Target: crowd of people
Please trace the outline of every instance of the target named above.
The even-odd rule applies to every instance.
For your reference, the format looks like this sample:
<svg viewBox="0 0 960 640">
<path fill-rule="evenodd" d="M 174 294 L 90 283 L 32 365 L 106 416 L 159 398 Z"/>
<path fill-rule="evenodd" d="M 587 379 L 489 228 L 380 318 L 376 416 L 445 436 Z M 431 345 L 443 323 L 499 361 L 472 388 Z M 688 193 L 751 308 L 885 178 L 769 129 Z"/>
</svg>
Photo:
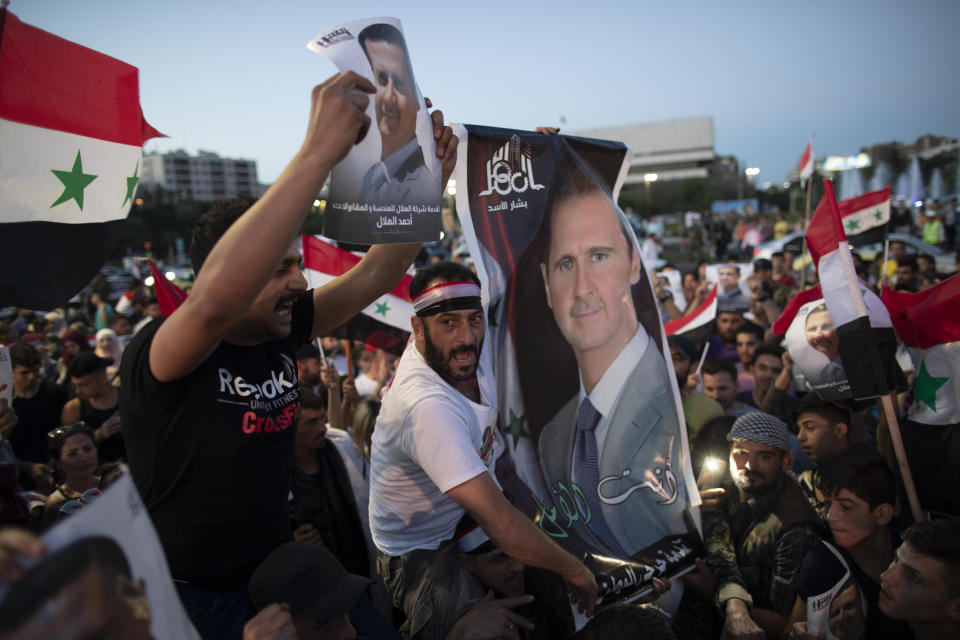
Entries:
<svg viewBox="0 0 960 640">
<path fill-rule="evenodd" d="M 884 421 L 871 408 L 852 410 L 795 387 L 792 360 L 770 328 L 805 278 L 783 252 L 754 262 L 744 292 L 737 256 L 718 255 L 716 332 L 701 343 L 678 334 L 668 341 L 700 492 L 705 555 L 694 571 L 668 581 L 657 578 L 643 599 L 595 610 L 599 585 L 582 558 L 554 542 L 502 492 L 495 470 L 508 448 L 497 426 L 496 373 L 483 346 L 486 328 L 480 282 L 469 265 L 420 252 L 419 245 L 374 245 L 355 268 L 322 288 L 307 290 L 294 240 L 322 180 L 372 124 L 363 111 L 378 88 L 355 73 L 344 73 L 315 88 L 305 144 L 264 197 L 218 203 L 196 224 L 190 249 L 197 280 L 182 305 L 166 317 L 139 281 L 112 306 L 104 281 L 94 281 L 86 305 L 41 315 L 22 309 L 0 338 L 12 347 L 13 402 L 0 405 L 0 580 L 13 586 L 0 604 L 0 637 L 31 637 L 37 603 L 24 602 L 17 586 L 41 579 L 17 559 L 44 555 L 37 534 L 82 510 L 123 473 L 130 473 L 155 526 L 182 605 L 203 638 L 573 638 L 574 610 L 591 617 L 575 637 L 594 638 L 953 638 L 960 630 L 960 523 L 955 519 L 909 522 Z M 383 337 L 362 342 L 338 337 L 334 330 L 397 284 L 418 255 L 421 263 L 408 289 L 415 311 L 408 345 Z M 655 298 L 665 321 L 699 309 L 712 286 L 704 263 L 682 273 L 677 293 L 658 278 Z M 894 268 L 857 263 L 866 287 L 921 288 L 934 278 L 893 243 Z M 454 167 L 457 141 L 437 110 L 431 116 L 445 183 Z M 576 307 L 546 269 L 544 278 L 558 324 L 567 321 L 558 310 Z M 598 372 L 589 344 L 573 344 L 583 380 Z M 614 538 L 647 538 L 649 522 L 639 516 Z M 823 625 L 812 604 L 838 584 Z M 667 364 L 658 361 L 650 380 L 669 392 Z M 634 323 L 622 329 L 628 341 L 639 335 Z M 553 225 L 574 224 L 557 212 Z M 585 201 L 579 193 L 563 206 Z"/>
</svg>

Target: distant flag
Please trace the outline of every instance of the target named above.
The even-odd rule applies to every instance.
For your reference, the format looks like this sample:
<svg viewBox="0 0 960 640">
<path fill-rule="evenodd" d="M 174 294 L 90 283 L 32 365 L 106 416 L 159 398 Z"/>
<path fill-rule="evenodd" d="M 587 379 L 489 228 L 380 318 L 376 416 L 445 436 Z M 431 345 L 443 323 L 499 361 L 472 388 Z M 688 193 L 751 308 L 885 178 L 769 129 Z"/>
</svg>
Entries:
<svg viewBox="0 0 960 640">
<path fill-rule="evenodd" d="M 802 187 L 807 180 L 814 174 L 814 158 L 812 142 L 812 135 L 800 159 L 799 165 L 801 184 Z"/>
<path fill-rule="evenodd" d="M 838 206 L 845 233 L 851 244 L 865 244 L 883 241 L 887 230 L 887 224 L 890 219 L 890 186 L 883 189 L 858 196 L 839 202 Z"/>
<path fill-rule="evenodd" d="M 890 312 L 894 325 L 914 364 L 914 399 L 901 430 L 908 458 L 923 509 L 960 516 L 960 500 L 956 482 L 960 475 L 960 277 L 954 276 L 916 295 L 884 288 L 882 299 Z"/>
<path fill-rule="evenodd" d="M 21 22 L 15 15 L 4 9 L 0 10 L 0 156 L 0 274 L 0 304 L 45 309 L 63 305 L 91 280 L 116 245 L 117 233 L 131 207 L 141 175 L 143 141 L 161 135 L 144 120 L 139 102 L 138 69 L 125 63 Z"/>
<path fill-rule="evenodd" d="M 170 281 L 160 271 L 152 260 L 148 260 L 148 264 L 154 279 L 153 290 L 161 311 L 162 317 L 167 317 L 173 313 L 187 297 L 186 292 Z"/>
<path fill-rule="evenodd" d="M 379 348 L 389 345 L 391 351 L 402 350 L 406 339 L 412 331 L 410 319 L 414 312 L 409 296 L 411 276 L 407 274 L 402 277 L 400 284 L 391 292 L 380 297 L 349 322 L 353 339 L 361 340 Z M 325 285 L 346 272 L 362 259 L 351 252 L 335 246 L 328 240 L 320 236 L 302 235 L 302 249 L 306 276 L 310 287 L 315 288 Z"/>
<path fill-rule="evenodd" d="M 683 335 L 699 345 L 703 345 L 709 338 L 713 330 L 713 325 L 717 312 L 717 299 L 718 287 L 714 285 L 704 302 L 691 312 L 664 324 L 664 330 L 668 336 L 677 335 Z"/>
<path fill-rule="evenodd" d="M 839 337 L 839 353 L 854 399 L 876 398 L 888 392 L 888 376 L 877 349 L 864 296 L 864 287 L 857 278 L 847 239 L 844 232 L 832 184 L 829 180 L 824 180 L 825 192 L 812 217 L 806 233 L 806 242 L 819 276 L 821 290 L 829 313 Z"/>
</svg>

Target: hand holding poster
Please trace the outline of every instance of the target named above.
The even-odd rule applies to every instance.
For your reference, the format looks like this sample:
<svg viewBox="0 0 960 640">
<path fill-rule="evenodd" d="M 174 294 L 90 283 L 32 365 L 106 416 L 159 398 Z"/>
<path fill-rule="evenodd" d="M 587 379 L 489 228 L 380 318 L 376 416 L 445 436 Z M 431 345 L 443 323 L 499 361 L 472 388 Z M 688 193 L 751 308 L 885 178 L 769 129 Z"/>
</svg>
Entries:
<svg viewBox="0 0 960 640">
<path fill-rule="evenodd" d="M 458 211 L 484 290 L 501 408 L 501 419 L 519 476 L 534 494 L 540 528 L 567 549 L 614 564 L 598 571 L 598 582 L 609 586 L 601 602 L 629 598 L 649 587 L 654 576 L 673 575 L 692 565 L 699 543 L 699 533 L 688 524 L 687 512 L 696 495 L 694 487 L 675 376 L 670 374 L 664 332 L 655 302 L 649 271 L 643 266 L 633 229 L 613 199 L 628 167 L 629 150 L 620 143 L 472 126 L 459 128 Z"/>
<path fill-rule="evenodd" d="M 362 244 L 431 241 L 439 239 L 440 223 L 441 168 L 427 106 L 415 82 L 412 64 L 399 20 L 391 17 L 351 21 L 320 34 L 306 46 L 335 63 L 340 71 L 353 71 L 371 80 L 377 89 L 366 111 L 372 122 L 369 132 L 333 170 L 323 234 L 338 240 Z"/>
</svg>

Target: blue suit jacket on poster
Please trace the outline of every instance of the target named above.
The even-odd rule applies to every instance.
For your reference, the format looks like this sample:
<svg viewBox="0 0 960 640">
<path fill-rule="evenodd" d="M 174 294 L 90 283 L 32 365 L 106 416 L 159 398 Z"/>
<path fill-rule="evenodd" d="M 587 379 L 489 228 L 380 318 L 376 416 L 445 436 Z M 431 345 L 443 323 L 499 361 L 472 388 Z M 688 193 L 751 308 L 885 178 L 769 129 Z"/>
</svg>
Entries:
<svg viewBox="0 0 960 640">
<path fill-rule="evenodd" d="M 620 545 L 630 554 L 634 554 L 669 534 L 684 531 L 683 517 L 686 501 L 682 488 L 683 476 L 679 458 L 681 442 L 679 421 L 664 360 L 652 340 L 628 377 L 613 413 L 599 461 L 599 492 L 602 505 L 602 516 Z M 558 509 L 557 524 L 573 532 L 590 546 L 600 549 L 606 548 L 584 523 L 587 509 L 583 500 L 577 498 L 571 473 L 579 397 L 575 396 L 545 426 L 538 443 L 541 468 L 550 498 Z M 571 524 L 569 514 L 576 505 L 578 512 Z"/>
</svg>

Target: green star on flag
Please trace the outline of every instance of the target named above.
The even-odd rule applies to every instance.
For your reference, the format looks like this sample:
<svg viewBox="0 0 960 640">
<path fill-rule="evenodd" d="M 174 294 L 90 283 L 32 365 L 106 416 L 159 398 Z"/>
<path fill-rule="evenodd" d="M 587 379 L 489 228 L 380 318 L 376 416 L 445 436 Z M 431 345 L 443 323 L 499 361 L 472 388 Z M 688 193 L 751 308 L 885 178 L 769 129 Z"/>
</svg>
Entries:
<svg viewBox="0 0 960 640">
<path fill-rule="evenodd" d="M 83 173 L 82 163 L 80 151 L 78 151 L 71 171 L 51 170 L 54 175 L 63 183 L 64 189 L 61 195 L 49 208 L 52 208 L 69 200 L 74 199 L 82 212 L 83 206 L 83 196 L 84 190 L 91 182 L 97 178 L 97 175 Z"/>
<path fill-rule="evenodd" d="M 947 377 L 937 377 L 930 375 L 926 367 L 926 362 L 922 361 L 919 374 L 916 379 L 915 384 L 915 396 L 918 403 L 922 403 L 929 407 L 932 411 L 937 412 L 936 401 L 936 397 L 937 391 L 950 379 Z"/>
<path fill-rule="evenodd" d="M 392 309 L 388 306 L 386 299 L 383 303 L 375 303 L 376 309 L 375 314 L 381 314 L 385 319 L 387 316 L 387 312 Z"/>
<path fill-rule="evenodd" d="M 878 208 L 874 214 L 875 219 L 879 221 L 883 219 L 884 217 L 883 212 L 879 209 Z"/>
<path fill-rule="evenodd" d="M 524 415 L 517 416 L 512 409 L 509 409 L 509 423 L 507 426 L 507 431 L 513 438 L 513 445 L 515 449 L 521 439 L 525 437 L 529 439 L 530 437 L 523 425 L 524 419 Z"/>
<path fill-rule="evenodd" d="M 139 180 L 138 173 L 139 162 L 137 162 L 135 168 L 133 176 L 127 177 L 126 182 L 127 189 L 125 198 L 121 206 L 125 206 L 127 202 L 133 198 Z"/>
<path fill-rule="evenodd" d="M 847 228 L 848 231 L 855 231 L 860 226 L 860 222 L 859 221 L 855 219 L 851 219 L 848 223 Z"/>
</svg>

